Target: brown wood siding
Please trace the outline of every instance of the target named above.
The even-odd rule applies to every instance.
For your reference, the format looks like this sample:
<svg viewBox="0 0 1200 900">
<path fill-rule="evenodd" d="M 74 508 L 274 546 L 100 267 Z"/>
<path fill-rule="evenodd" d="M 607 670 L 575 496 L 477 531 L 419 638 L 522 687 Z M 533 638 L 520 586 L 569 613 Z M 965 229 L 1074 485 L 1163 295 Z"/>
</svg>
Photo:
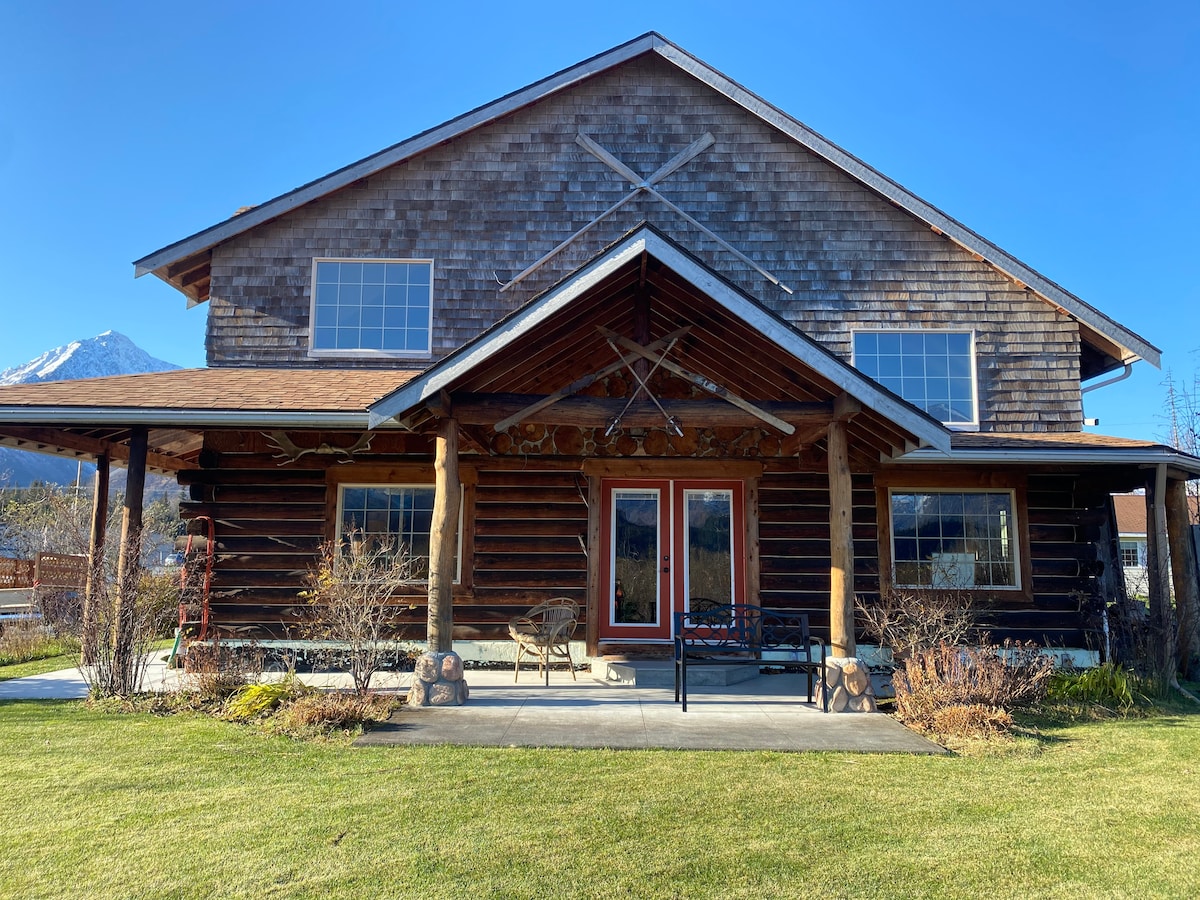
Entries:
<svg viewBox="0 0 1200 900">
<path fill-rule="evenodd" d="M 906 326 L 970 328 L 976 330 L 981 430 L 1077 430 L 1081 424 L 1077 324 L 952 243 L 736 106 L 654 56 L 633 61 L 230 240 L 213 251 L 207 347 L 210 365 L 322 365 L 307 355 L 311 262 L 314 257 L 433 258 L 435 299 L 434 358 L 450 352 L 645 220 L 699 256 L 702 261 L 841 356 L 849 358 L 852 329 L 902 321 Z M 707 130 L 716 144 L 661 183 L 662 194 L 794 288 L 793 296 L 782 292 L 657 201 L 642 196 L 603 221 L 516 289 L 501 295 L 497 279 L 506 281 L 628 193 L 629 185 L 574 143 L 581 129 L 639 172 L 649 173 Z"/>
</svg>

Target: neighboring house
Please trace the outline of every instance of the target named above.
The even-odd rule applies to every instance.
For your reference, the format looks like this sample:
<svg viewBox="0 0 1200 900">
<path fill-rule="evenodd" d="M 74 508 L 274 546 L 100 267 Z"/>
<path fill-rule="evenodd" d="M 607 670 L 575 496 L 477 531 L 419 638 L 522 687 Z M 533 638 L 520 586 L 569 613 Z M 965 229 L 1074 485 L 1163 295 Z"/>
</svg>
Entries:
<svg viewBox="0 0 1200 900">
<path fill-rule="evenodd" d="M 1120 563 L 1127 593 L 1131 597 L 1147 598 L 1149 592 L 1147 524 L 1148 524 L 1146 498 L 1143 494 L 1119 494 L 1112 497 L 1119 543 Z M 1187 497 L 1187 506 L 1191 523 L 1200 523 L 1200 497 L 1190 493 Z"/>
<path fill-rule="evenodd" d="M 1108 495 L 1141 487 L 1157 471 L 1172 493 L 1200 472 L 1200 460 L 1158 444 L 1082 433 L 1081 384 L 1140 360 L 1159 365 L 1156 347 L 675 45 L 650 33 L 150 254 L 136 263 L 208 309 L 208 369 L 0 389 L 0 432 L 10 441 L 174 471 L 191 492 L 183 515 L 213 519 L 216 543 L 211 619 L 219 629 L 286 635 L 304 603 L 297 596 L 322 541 L 397 540 L 434 561 L 430 586 L 404 614 L 414 637 L 425 637 L 428 595 L 438 641 L 503 639 L 508 618 L 543 599 L 564 594 L 582 602 L 588 652 L 629 652 L 671 640 L 673 614 L 698 597 L 807 611 L 837 653 L 854 651 L 853 596 L 953 585 L 992 605 L 992 633 L 1072 648 L 1096 647 L 1111 532 Z"/>
</svg>

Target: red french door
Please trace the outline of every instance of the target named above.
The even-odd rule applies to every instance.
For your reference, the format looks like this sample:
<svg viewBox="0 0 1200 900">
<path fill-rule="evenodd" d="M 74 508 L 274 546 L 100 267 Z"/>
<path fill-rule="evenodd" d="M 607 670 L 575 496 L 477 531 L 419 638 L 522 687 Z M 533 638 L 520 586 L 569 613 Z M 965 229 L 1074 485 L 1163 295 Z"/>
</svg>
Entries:
<svg viewBox="0 0 1200 900">
<path fill-rule="evenodd" d="M 603 640 L 658 642 L 672 640 L 672 613 L 687 610 L 690 598 L 703 598 L 720 603 L 745 603 L 745 534 L 744 489 L 741 481 L 725 480 L 607 479 L 602 482 L 603 504 L 601 601 L 597 635 Z"/>
</svg>

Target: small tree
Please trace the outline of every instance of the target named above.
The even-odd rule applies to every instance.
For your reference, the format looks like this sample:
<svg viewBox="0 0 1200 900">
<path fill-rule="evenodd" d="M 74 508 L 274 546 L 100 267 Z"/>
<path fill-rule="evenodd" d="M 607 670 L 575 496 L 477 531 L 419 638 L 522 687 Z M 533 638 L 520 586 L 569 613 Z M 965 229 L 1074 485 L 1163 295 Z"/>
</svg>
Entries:
<svg viewBox="0 0 1200 900">
<path fill-rule="evenodd" d="M 362 534 L 356 534 L 342 546 L 332 543 L 323 545 L 317 566 L 308 574 L 309 589 L 302 594 L 310 603 L 311 621 L 309 629 L 314 639 L 336 645 L 326 652 L 335 658 L 343 658 L 358 695 L 367 694 L 373 675 L 395 655 L 392 642 L 397 635 L 396 615 L 397 607 L 391 600 L 402 587 L 416 582 L 414 561 L 404 546 L 363 539 Z"/>
</svg>

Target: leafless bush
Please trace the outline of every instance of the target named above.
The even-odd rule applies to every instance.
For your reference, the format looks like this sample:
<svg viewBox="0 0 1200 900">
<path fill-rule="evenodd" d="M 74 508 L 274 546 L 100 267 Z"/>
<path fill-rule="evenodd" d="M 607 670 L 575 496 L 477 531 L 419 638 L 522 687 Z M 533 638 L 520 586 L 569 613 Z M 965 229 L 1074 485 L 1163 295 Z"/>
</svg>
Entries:
<svg viewBox="0 0 1200 900">
<path fill-rule="evenodd" d="M 80 668 L 92 694 L 102 696 L 128 696 L 141 690 L 150 653 L 155 640 L 167 632 L 178 605 L 178 595 L 173 578 L 143 572 L 123 585 L 114 584 L 101 572 L 92 578 L 92 596 L 88 602 L 89 612 L 81 626 L 82 659 L 88 662 Z"/>
<path fill-rule="evenodd" d="M 186 683 L 190 691 L 205 700 L 224 701 L 251 682 L 256 680 L 263 668 L 263 654 L 257 647 L 234 646 L 217 640 L 191 644 L 185 658 L 185 669 Z"/>
<path fill-rule="evenodd" d="M 397 655 L 395 640 L 398 634 L 396 619 L 397 606 L 392 601 L 393 596 L 416 579 L 414 560 L 403 546 L 358 539 L 350 541 L 345 549 L 333 544 L 324 545 L 317 566 L 308 575 L 309 588 L 301 595 L 309 601 L 311 615 L 309 631 L 314 639 L 328 644 L 330 661 L 350 673 L 356 692 L 361 695 L 369 691 L 373 675 Z"/>
<path fill-rule="evenodd" d="M 1007 714 L 1011 710 L 1035 705 L 1044 699 L 1054 668 L 1054 660 L 1040 652 L 1036 646 L 1007 643 L 1003 646 L 966 647 L 943 644 L 916 652 L 905 661 L 904 670 L 893 677 L 898 717 L 907 724 L 935 734 L 939 734 L 939 716 L 943 727 L 957 715 L 965 719 L 966 713 L 946 714 L 946 710 L 956 707 L 982 707 Z M 1004 717 L 996 713 L 990 719 L 993 723 L 1002 721 Z"/>
<path fill-rule="evenodd" d="M 43 622 L 35 619 L 25 619 L 6 622 L 0 631 L 0 665 L 9 665 L 66 654 L 78 651 L 78 643 L 73 638 L 56 633 Z"/>
<path fill-rule="evenodd" d="M 954 646 L 986 642 L 987 636 L 979 627 L 979 607 L 970 592 L 956 589 L 914 589 L 892 588 L 872 602 L 856 596 L 856 613 L 867 636 L 882 646 L 889 648 L 896 659 L 903 659 L 942 645 Z"/>
</svg>

